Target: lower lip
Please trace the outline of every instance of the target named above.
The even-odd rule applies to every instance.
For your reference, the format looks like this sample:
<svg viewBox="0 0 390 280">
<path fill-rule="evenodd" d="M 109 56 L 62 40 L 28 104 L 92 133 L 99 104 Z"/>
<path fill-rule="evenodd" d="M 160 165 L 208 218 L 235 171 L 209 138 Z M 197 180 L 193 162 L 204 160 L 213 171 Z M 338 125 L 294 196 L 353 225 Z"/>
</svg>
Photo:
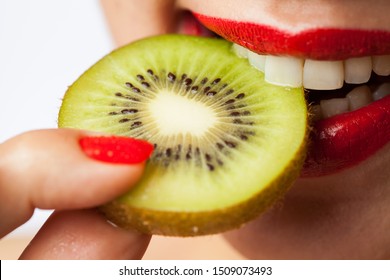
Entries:
<svg viewBox="0 0 390 280">
<path fill-rule="evenodd" d="M 358 164 L 372 155 L 390 141 L 390 95 L 358 110 L 319 121 L 314 124 L 310 138 L 308 155 L 300 177 L 317 177 L 335 173 Z M 248 23 L 242 23 L 195 14 L 199 21 L 213 31 L 231 41 L 242 45 L 257 52 L 272 54 L 283 54 L 309 57 L 317 59 L 325 59 L 331 57 L 335 59 L 342 59 L 353 56 L 380 54 L 388 52 L 390 48 L 390 33 L 379 31 L 370 32 L 355 30 L 316 30 L 311 32 L 301 33 L 293 39 L 291 44 L 286 44 L 286 34 L 271 28 Z"/>
<path fill-rule="evenodd" d="M 327 119 L 321 120 L 314 124 L 310 139 L 308 155 L 301 176 L 304 177 L 314 177 L 328 175 L 356 165 L 367 158 L 372 155 L 390 141 L 390 95 L 384 98 L 360 109 L 352 112 L 346 113 Z"/>
</svg>

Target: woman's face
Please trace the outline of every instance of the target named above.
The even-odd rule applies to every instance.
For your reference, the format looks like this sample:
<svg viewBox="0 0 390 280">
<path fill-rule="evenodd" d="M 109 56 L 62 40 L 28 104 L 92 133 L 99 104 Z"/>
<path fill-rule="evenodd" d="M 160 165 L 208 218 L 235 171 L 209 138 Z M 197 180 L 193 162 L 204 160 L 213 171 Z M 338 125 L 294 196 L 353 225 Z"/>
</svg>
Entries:
<svg viewBox="0 0 390 280">
<path fill-rule="evenodd" d="M 267 1 L 251 0 L 196 0 L 153 0 L 139 1 L 118 0 L 102 2 L 116 42 L 120 45 L 146 36 L 176 32 L 210 36 L 204 25 L 226 39 L 242 45 L 256 53 L 269 56 L 295 57 L 301 68 L 298 76 L 292 73 L 293 81 L 269 75 L 265 66 L 265 76 L 269 82 L 288 86 L 292 83 L 304 86 L 308 91 L 314 117 L 309 155 L 301 177 L 281 201 L 261 217 L 238 230 L 226 233 L 226 237 L 232 245 L 249 258 L 286 259 L 294 258 L 337 259 L 390 259 L 390 121 L 390 96 L 384 97 L 390 90 L 390 1 L 384 0 L 371 1 L 359 0 L 271 0 Z M 184 11 L 193 12 L 201 25 Z M 316 75 L 320 76 L 326 83 L 316 80 Z"/>
</svg>

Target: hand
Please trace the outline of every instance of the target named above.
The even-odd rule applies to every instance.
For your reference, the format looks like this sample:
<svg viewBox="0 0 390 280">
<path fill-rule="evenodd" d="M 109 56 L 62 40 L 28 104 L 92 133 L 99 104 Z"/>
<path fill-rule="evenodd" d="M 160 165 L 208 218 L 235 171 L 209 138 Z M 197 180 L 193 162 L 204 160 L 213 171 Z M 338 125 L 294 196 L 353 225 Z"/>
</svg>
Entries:
<svg viewBox="0 0 390 280">
<path fill-rule="evenodd" d="M 0 238 L 30 219 L 35 208 L 48 209 L 55 209 L 54 212 L 22 254 L 21 259 L 134 259 L 141 258 L 149 243 L 150 237 L 137 232 L 126 231 L 111 224 L 94 208 L 107 202 L 127 191 L 141 177 L 144 167 L 143 163 L 151 153 L 152 148 L 136 159 L 139 163 L 126 164 L 122 162 L 116 163 L 107 163 L 107 158 L 93 159 L 94 155 L 83 150 L 80 145 L 80 139 L 94 139 L 87 136 L 86 132 L 66 129 L 46 130 L 29 132 L 11 139 L 0 145 Z"/>
</svg>

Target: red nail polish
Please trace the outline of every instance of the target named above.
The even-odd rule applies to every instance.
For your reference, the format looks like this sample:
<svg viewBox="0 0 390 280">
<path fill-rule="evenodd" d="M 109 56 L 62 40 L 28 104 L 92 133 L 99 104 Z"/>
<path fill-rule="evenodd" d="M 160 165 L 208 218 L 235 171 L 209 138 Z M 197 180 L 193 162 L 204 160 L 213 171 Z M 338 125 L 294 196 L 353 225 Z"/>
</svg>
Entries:
<svg viewBox="0 0 390 280">
<path fill-rule="evenodd" d="M 86 136 L 79 139 L 80 146 L 87 156 L 97 160 L 110 163 L 129 164 L 134 164 L 143 162 L 149 158 L 153 151 L 153 145 L 146 141 L 127 137 L 111 136 Z"/>
</svg>

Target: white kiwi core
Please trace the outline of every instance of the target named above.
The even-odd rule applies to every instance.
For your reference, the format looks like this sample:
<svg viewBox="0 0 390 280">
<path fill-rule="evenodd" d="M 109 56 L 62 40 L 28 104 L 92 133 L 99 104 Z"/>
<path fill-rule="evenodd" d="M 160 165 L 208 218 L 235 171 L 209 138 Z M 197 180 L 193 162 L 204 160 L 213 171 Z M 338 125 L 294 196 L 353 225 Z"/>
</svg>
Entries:
<svg viewBox="0 0 390 280">
<path fill-rule="evenodd" d="M 150 103 L 148 107 L 150 114 L 156 123 L 161 135 L 176 135 L 189 133 L 192 135 L 200 137 L 206 133 L 217 121 L 216 113 L 209 107 L 200 102 L 194 100 L 188 99 L 189 98 L 167 90 L 160 92 Z"/>
</svg>

